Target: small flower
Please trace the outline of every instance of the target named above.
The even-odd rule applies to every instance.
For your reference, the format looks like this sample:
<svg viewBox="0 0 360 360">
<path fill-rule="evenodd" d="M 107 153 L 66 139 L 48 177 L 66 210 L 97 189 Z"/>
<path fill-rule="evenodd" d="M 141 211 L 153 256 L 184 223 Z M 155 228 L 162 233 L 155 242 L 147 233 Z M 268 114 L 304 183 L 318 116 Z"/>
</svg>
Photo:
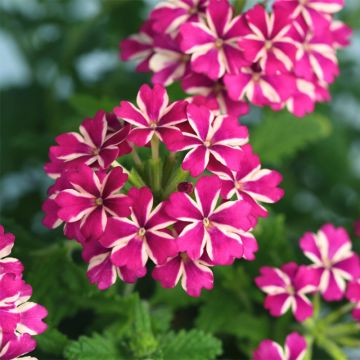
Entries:
<svg viewBox="0 0 360 360">
<path fill-rule="evenodd" d="M 17 335 L 11 334 L 11 335 L 4 333 L 0 332 L 0 360 L 15 360 L 19 359 L 28 360 L 38 360 L 33 357 L 18 357 L 31 352 L 36 349 L 36 342 L 29 334 Z"/>
<path fill-rule="evenodd" d="M 303 321 L 312 316 L 313 312 L 313 308 L 312 304 L 306 296 L 306 294 L 313 293 L 317 290 L 318 282 L 318 278 L 315 270 L 304 266 L 299 266 L 294 262 L 283 265 L 281 268 L 263 267 L 260 270 L 260 276 L 255 279 L 257 285 L 267 296 L 264 303 L 264 307 L 268 310 L 272 316 L 278 317 L 284 314 L 291 308 L 295 318 L 298 321 Z"/>
<path fill-rule="evenodd" d="M 149 256 L 155 264 L 161 264 L 166 262 L 167 258 L 173 256 L 177 253 L 177 249 L 175 241 L 172 235 L 165 229 L 175 222 L 166 215 L 163 210 L 163 203 L 160 203 L 153 211 L 153 197 L 150 189 L 145 187 L 140 189 L 132 188 L 127 195 L 133 200 L 131 219 L 123 218 L 114 218 L 109 221 L 104 233 L 98 241 L 105 247 L 111 249 L 111 260 L 113 264 L 119 267 L 125 267 L 131 271 L 137 273 L 139 277 L 146 275 L 146 270 L 145 266 Z"/>
<path fill-rule="evenodd" d="M 187 54 L 191 54 L 191 67 L 194 72 L 205 74 L 210 78 L 214 80 L 221 78 L 227 72 L 232 72 L 237 70 L 239 66 L 243 65 L 245 62 L 238 43 L 242 34 L 242 28 L 240 25 L 243 20 L 240 16 L 233 18 L 233 9 L 227 0 L 210 0 L 209 5 L 206 10 L 206 21 L 196 23 L 192 22 L 181 25 L 180 32 L 182 37 L 181 46 L 182 50 Z"/>
<path fill-rule="evenodd" d="M 330 26 L 330 30 L 332 34 L 332 37 L 333 41 L 332 46 L 337 49 L 345 47 L 349 45 L 350 43 L 350 38 L 352 34 L 352 29 L 348 26 L 342 22 L 338 20 L 335 20 L 331 22 Z"/>
<path fill-rule="evenodd" d="M 103 111 L 98 111 L 93 119 L 88 118 L 83 121 L 79 129 L 80 133 L 73 132 L 61 134 L 56 138 L 57 146 L 50 147 L 49 155 L 51 162 L 45 165 L 45 170 L 50 177 L 55 178 L 59 177 L 62 171 L 71 167 L 75 168 L 83 164 L 99 169 L 107 169 L 116 158 L 131 151 L 131 149 L 125 141 L 130 129 L 129 126 L 120 127 L 120 121 L 117 131 L 113 131 L 109 128 L 106 113 Z"/>
<path fill-rule="evenodd" d="M 262 69 L 268 74 L 274 74 L 279 72 L 286 73 L 293 69 L 297 49 L 296 42 L 291 37 L 290 31 L 292 26 L 292 21 L 289 17 L 290 13 L 285 10 L 277 8 L 273 9 L 272 13 L 268 13 L 262 5 L 257 5 L 244 14 L 249 29 L 247 34 L 240 39 L 240 47 L 244 50 L 244 55 L 250 62 L 258 62 Z"/>
<path fill-rule="evenodd" d="M 300 240 L 300 246 L 306 256 L 314 263 L 311 267 L 315 269 L 320 280 L 319 289 L 325 300 L 329 301 L 340 300 L 344 295 L 346 287 L 346 282 L 356 278 L 360 276 L 360 266 L 359 257 L 355 253 L 351 251 L 352 243 L 345 229 L 343 228 L 336 228 L 331 224 L 326 224 L 321 228 L 317 234 L 311 233 L 306 233 Z"/>
<path fill-rule="evenodd" d="M 128 216 L 130 213 L 130 208 L 131 200 L 125 195 L 119 193 L 127 180 L 127 176 L 120 167 L 113 168 L 108 174 L 98 173 L 94 172 L 90 167 L 83 165 L 76 171 L 70 172 L 65 175 L 70 185 L 69 188 L 60 191 L 55 200 L 56 204 L 59 208 L 57 215 L 60 219 L 68 223 L 73 223 L 81 221 L 80 226 L 81 232 L 86 238 L 91 237 L 99 237 L 104 231 L 109 217 L 117 216 Z"/>
<path fill-rule="evenodd" d="M 295 79 L 292 75 L 279 73 L 275 74 L 269 74 L 264 72 L 258 63 L 254 63 L 251 67 L 243 67 L 238 74 L 234 75 L 227 74 L 224 78 L 224 82 L 231 99 L 238 101 L 248 99 L 253 105 L 262 106 L 282 103 L 292 96 L 295 90 Z"/>
<path fill-rule="evenodd" d="M 297 332 L 293 332 L 286 337 L 284 349 L 277 343 L 268 339 L 261 342 L 259 346 L 255 351 L 253 356 L 254 360 L 301 360 L 304 358 L 307 348 L 307 344 L 305 338 L 298 333 Z"/>
<path fill-rule="evenodd" d="M 227 116 L 216 116 L 206 107 L 189 104 L 187 110 L 188 121 L 191 128 L 183 130 L 183 136 L 177 140 L 175 138 L 169 147 L 172 151 L 176 151 L 190 150 L 185 157 L 182 164 L 183 169 L 188 170 L 193 177 L 200 175 L 206 168 L 211 158 L 213 158 L 232 169 L 238 169 L 242 155 L 242 151 L 241 146 L 248 142 L 248 132 L 246 127 L 240 125 L 235 117 Z"/>
<path fill-rule="evenodd" d="M 153 28 L 158 33 L 176 33 L 182 24 L 188 22 L 196 22 L 200 20 L 200 18 L 204 16 L 205 11 L 208 0 L 175 0 L 171 1 L 161 1 L 150 14 L 150 18 L 153 22 Z"/>
<path fill-rule="evenodd" d="M 348 284 L 346 292 L 346 298 L 351 302 L 355 304 L 355 308 L 353 309 L 352 314 L 353 318 L 357 321 L 360 322 L 360 278 L 356 279 L 358 280 L 354 280 L 348 283 Z"/>
<path fill-rule="evenodd" d="M 186 115 L 185 111 L 187 104 L 185 101 L 179 101 L 169 104 L 169 99 L 166 90 L 161 85 L 155 84 L 153 90 L 146 84 L 140 87 L 137 97 L 138 109 L 132 103 L 125 101 L 121 101 L 120 106 L 113 109 L 116 115 L 134 126 L 129 135 L 128 140 L 133 142 L 138 146 L 143 146 L 149 143 L 154 135 L 167 144 L 170 138 L 176 137 L 179 131 L 176 125 L 186 121 Z"/>
<path fill-rule="evenodd" d="M 161 283 L 164 288 L 174 288 L 181 278 L 181 287 L 191 296 L 196 297 L 200 296 L 202 287 L 210 291 L 213 287 L 213 276 L 212 272 L 209 268 L 210 264 L 204 260 L 200 259 L 196 260 L 191 260 L 186 253 L 179 253 L 178 255 L 169 259 L 166 263 L 155 267 L 152 273 L 153 278 Z"/>
<path fill-rule="evenodd" d="M 212 80 L 206 76 L 201 74 L 190 72 L 182 81 L 181 85 L 184 91 L 189 94 L 194 96 L 199 95 L 205 96 L 210 100 L 214 100 L 217 104 L 216 109 L 218 109 L 222 115 L 228 114 L 232 116 L 237 117 L 245 115 L 249 112 L 250 108 L 248 104 L 244 101 L 235 101 L 230 98 L 228 94 L 225 86 L 222 79 L 216 80 Z"/>
<path fill-rule="evenodd" d="M 147 21 L 140 27 L 140 32 L 129 37 L 121 41 L 119 45 L 120 51 L 120 56 L 122 60 L 126 61 L 130 60 L 134 60 L 138 62 L 136 70 L 139 72 L 146 72 L 150 71 L 149 65 L 149 61 L 153 53 L 153 40 L 154 34 L 152 21 Z"/>
<path fill-rule="evenodd" d="M 182 192 L 173 193 L 170 197 L 165 209 L 168 214 L 173 218 L 179 221 L 188 223 L 179 234 L 177 241 L 179 251 L 187 254 L 191 260 L 198 260 L 206 253 L 211 261 L 216 265 L 221 265 L 233 263 L 234 258 L 242 258 L 244 249 L 241 237 L 237 234 L 241 231 L 248 231 L 252 226 L 248 217 L 250 209 L 250 205 L 243 201 L 229 201 L 217 206 L 220 195 L 221 185 L 220 179 L 216 176 L 209 177 L 202 177 L 197 183 L 195 187 L 195 201 L 189 195 Z"/>
<path fill-rule="evenodd" d="M 247 144 L 243 146 L 243 156 L 238 171 L 232 171 L 217 162 L 210 163 L 208 169 L 219 177 L 222 182 L 222 187 L 221 194 L 225 199 L 231 199 L 235 194 L 238 199 L 242 199 L 248 201 L 252 206 L 254 216 L 267 216 L 268 212 L 261 204 L 262 202 L 267 203 L 274 203 L 278 201 L 282 198 L 284 191 L 276 186 L 282 181 L 281 175 L 275 171 L 261 168 L 259 157 L 252 152 L 251 145 Z"/>
</svg>

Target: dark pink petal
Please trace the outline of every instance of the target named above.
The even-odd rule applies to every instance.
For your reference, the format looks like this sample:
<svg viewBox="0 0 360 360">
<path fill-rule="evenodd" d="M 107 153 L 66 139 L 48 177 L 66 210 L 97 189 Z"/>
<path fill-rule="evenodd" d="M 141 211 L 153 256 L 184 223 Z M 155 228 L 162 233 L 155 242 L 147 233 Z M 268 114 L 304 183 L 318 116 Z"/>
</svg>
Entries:
<svg viewBox="0 0 360 360">
<path fill-rule="evenodd" d="M 295 295 L 295 303 L 294 316 L 297 321 L 301 322 L 305 320 L 313 315 L 313 307 L 311 302 L 304 296 Z"/>
<path fill-rule="evenodd" d="M 245 233 L 243 234 L 239 234 L 240 237 L 243 244 L 244 251 L 243 258 L 250 261 L 255 260 L 255 254 L 258 250 L 258 244 L 256 240 L 251 233 Z"/>
<path fill-rule="evenodd" d="M 66 173 L 67 181 L 71 184 L 73 188 L 79 189 L 80 188 L 84 190 L 88 193 L 98 198 L 100 194 L 100 183 L 99 178 L 95 172 L 88 166 L 82 165 L 75 169 L 70 172 Z"/>
<path fill-rule="evenodd" d="M 204 146 L 199 146 L 197 147 L 196 147 L 188 153 L 184 159 L 182 164 L 182 168 L 189 171 L 191 175 L 191 176 L 196 177 L 200 175 L 205 169 L 208 163 L 209 159 L 209 153 L 208 149 Z"/>
<path fill-rule="evenodd" d="M 126 217 L 130 215 L 131 211 L 130 207 L 133 203 L 131 199 L 127 196 L 123 194 L 115 194 L 117 195 L 112 195 L 106 199 L 104 201 L 104 205 L 107 215 L 111 214 L 109 215 L 120 217 Z"/>
<path fill-rule="evenodd" d="M 347 232 L 343 227 L 336 228 L 331 224 L 326 224 L 320 229 L 325 235 L 328 241 L 328 258 L 332 260 L 335 256 L 339 256 L 339 251 L 346 251 L 351 245 L 351 241 Z"/>
<path fill-rule="evenodd" d="M 98 148 L 102 146 L 105 141 L 105 137 L 107 133 L 107 124 L 104 111 L 100 111 L 96 114 L 94 119 L 88 118 L 83 121 L 80 127 L 80 131 L 86 140 L 90 140 L 93 145 Z"/>
<path fill-rule="evenodd" d="M 106 289 L 113 285 L 116 281 L 117 276 L 116 269 L 112 264 L 110 260 L 110 253 L 105 253 L 96 256 L 90 259 L 87 275 L 89 279 L 92 284 L 96 284 L 99 289 L 102 290 Z"/>
<path fill-rule="evenodd" d="M 100 237 L 103 233 L 106 227 L 108 216 L 107 216 L 103 207 L 98 206 L 95 210 L 88 214 L 82 221 L 81 226 L 80 224 L 81 229 L 81 233 L 83 234 L 86 239 L 91 237 L 96 238 Z"/>
<path fill-rule="evenodd" d="M 327 301 L 337 301 L 342 299 L 345 293 L 345 283 L 344 279 L 340 278 L 340 279 L 336 277 L 333 271 L 324 271 L 322 275 L 321 282 L 321 286 L 327 286 L 324 288 L 322 288 L 322 292 L 323 298 Z M 326 276 L 328 280 L 327 279 L 327 283 L 324 282 L 323 277 Z"/>
<path fill-rule="evenodd" d="M 228 166 L 231 170 L 235 170 L 239 169 L 242 157 L 242 151 L 240 148 L 232 147 L 225 145 L 213 145 L 210 149 L 211 154 L 216 160 L 220 162 L 224 165 Z"/>
<path fill-rule="evenodd" d="M 134 223 L 127 219 L 111 218 L 107 221 L 107 225 L 103 234 L 98 240 L 104 247 L 110 248 L 116 246 L 118 243 L 123 242 L 125 243 L 131 239 L 135 236 L 139 229 Z"/>
<path fill-rule="evenodd" d="M 210 48 L 207 52 L 196 57 L 192 56 L 191 65 L 191 69 L 196 72 L 207 75 L 211 79 L 216 80 L 220 78 L 224 75 L 225 71 L 225 64 L 222 59 L 220 51 L 216 48 Z"/>
<path fill-rule="evenodd" d="M 153 205 L 153 196 L 151 191 L 148 187 L 144 187 L 140 189 L 135 188 L 131 188 L 128 193 L 128 195 L 132 200 L 133 203 L 132 210 L 137 220 L 140 227 L 145 226 L 148 219 L 149 219 L 150 215 Z"/>
<path fill-rule="evenodd" d="M 357 254 L 353 253 L 353 254 L 346 258 L 337 262 L 333 266 L 334 269 L 338 269 L 345 273 L 349 274 L 349 275 L 352 279 L 356 279 L 360 277 L 360 262 L 359 257 Z"/>
<path fill-rule="evenodd" d="M 186 111 L 188 104 L 186 101 L 176 101 L 167 108 L 166 112 L 161 118 L 159 122 L 159 126 L 174 125 L 178 124 L 187 120 L 187 115 Z"/>
<path fill-rule="evenodd" d="M 266 339 L 261 342 L 259 346 L 255 351 L 253 355 L 253 359 L 256 360 L 282 360 L 284 359 L 283 355 L 283 351 L 281 347 L 276 343 L 270 340 Z"/>
<path fill-rule="evenodd" d="M 168 202 L 165 207 L 167 214 L 173 218 L 178 220 L 191 222 L 195 220 L 202 220 L 203 216 L 197 207 L 195 202 L 191 200 L 191 198 L 186 194 L 179 192 L 171 194 Z"/>
<path fill-rule="evenodd" d="M 303 235 L 303 236 L 300 240 L 300 247 L 307 257 L 313 260 L 321 260 L 321 255 L 319 247 L 317 245 L 316 240 L 313 233 L 308 232 Z"/>
<path fill-rule="evenodd" d="M 146 236 L 146 240 L 150 253 L 149 255 L 155 264 L 161 264 L 165 263 L 167 259 L 174 256 L 178 253 L 177 244 L 173 237 L 164 232 L 157 231 L 151 232 L 153 231 L 147 231 Z"/>
<path fill-rule="evenodd" d="M 189 260 L 184 260 L 184 274 L 182 280 L 182 285 L 185 291 L 191 296 L 197 297 L 200 296 L 202 287 L 210 291 L 213 287 L 213 275 L 210 269 L 202 263 L 198 261 L 193 262 Z"/>
<path fill-rule="evenodd" d="M 295 276 L 292 281 L 293 285 L 297 292 L 301 292 L 302 294 L 309 293 L 316 291 L 318 287 L 320 279 L 319 280 L 318 272 L 317 270 L 306 266 L 299 266 Z"/>
<path fill-rule="evenodd" d="M 123 169 L 120 167 L 115 167 L 108 173 L 103 183 L 103 187 L 102 196 L 104 198 L 106 198 L 115 193 L 119 192 L 120 190 L 124 185 L 128 178 L 128 175 L 124 173 Z"/>
<path fill-rule="evenodd" d="M 140 111 L 132 104 L 131 103 L 126 101 L 122 101 L 119 107 L 115 107 L 113 111 L 116 115 L 118 117 L 135 126 L 147 127 L 148 126 L 148 122 Z"/>
<path fill-rule="evenodd" d="M 260 272 L 261 276 L 257 277 L 255 280 L 257 286 L 262 289 L 269 287 L 275 286 L 276 287 L 285 288 L 287 285 L 284 280 L 284 279 L 281 275 L 280 277 L 279 269 L 268 267 L 261 267 Z"/>
<path fill-rule="evenodd" d="M 265 300 L 264 305 L 264 307 L 268 310 L 272 316 L 278 317 L 282 315 L 288 310 L 289 306 L 289 295 L 287 294 L 279 294 L 277 295 L 268 295 Z"/>
<path fill-rule="evenodd" d="M 198 106 L 194 104 L 189 104 L 187 108 L 187 116 L 190 124 L 193 129 L 198 137 L 203 141 L 207 140 L 208 135 L 213 116 L 208 108 L 204 106 Z"/>
<path fill-rule="evenodd" d="M 175 287 L 178 281 L 180 276 L 181 266 L 181 257 L 177 256 L 170 260 L 166 263 L 162 265 L 157 265 L 154 269 L 152 273 L 152 277 L 157 281 L 159 281 L 164 288 L 171 288 Z"/>
<path fill-rule="evenodd" d="M 199 179 L 195 187 L 195 194 L 197 202 L 202 208 L 202 213 L 204 217 L 208 217 L 214 210 L 217 204 L 220 192 L 221 187 L 221 183 L 220 179 L 216 176 L 206 176 Z"/>
<path fill-rule="evenodd" d="M 150 128 L 135 128 L 131 130 L 129 135 L 128 138 L 129 141 L 140 147 L 144 146 L 150 142 L 155 133 L 155 130 Z"/>
<path fill-rule="evenodd" d="M 360 302 L 360 279 L 356 280 L 358 281 L 353 281 L 349 282 L 347 287 L 346 294 L 346 298 L 350 301 L 354 303 Z"/>
<path fill-rule="evenodd" d="M 266 37 L 268 35 L 267 26 L 268 23 L 267 18 L 267 13 L 264 7 L 258 4 L 251 9 L 246 12 L 245 14 L 248 24 L 253 26 Z"/>
<path fill-rule="evenodd" d="M 18 357 L 26 354 L 31 352 L 35 349 L 36 345 L 36 341 L 28 334 L 21 335 L 15 335 L 8 341 L 4 347 L 1 347 L 1 349 L 4 353 L 1 358 L 1 360 L 9 360 L 18 359 Z"/>
<path fill-rule="evenodd" d="M 231 6 L 227 0 L 210 0 L 209 6 L 208 6 L 206 14 L 208 23 L 209 23 L 211 28 L 214 28 L 218 37 L 222 37 L 224 33 L 227 26 L 231 19 L 233 14 Z"/>
<path fill-rule="evenodd" d="M 303 356 L 307 349 L 307 344 L 305 338 L 298 333 L 297 332 L 293 332 L 286 337 L 285 346 L 285 351 L 288 355 L 288 360 L 299 360 L 303 358 Z"/>
<path fill-rule="evenodd" d="M 186 53 L 192 53 L 196 51 L 200 47 L 206 44 L 212 44 L 216 39 L 214 35 L 207 28 L 204 24 L 196 23 L 187 23 L 182 25 L 180 29 L 181 37 L 181 49 Z"/>
<path fill-rule="evenodd" d="M 206 237 L 205 239 L 206 233 L 202 222 L 195 222 L 186 226 L 182 231 L 177 240 L 178 250 L 182 252 L 186 252 L 191 259 L 194 260 L 199 259 L 203 253 Z"/>
<path fill-rule="evenodd" d="M 224 82 L 228 93 L 230 98 L 234 100 L 242 100 L 244 97 L 245 90 L 249 83 L 251 82 L 252 78 L 251 74 L 240 73 L 236 75 L 225 74 L 224 78 Z"/>
<path fill-rule="evenodd" d="M 17 307 L 20 316 L 20 320 L 17 326 L 17 330 L 21 333 L 27 333 L 31 335 L 35 335 L 43 333 L 46 329 L 47 325 L 42 321 L 48 314 L 47 310 L 42 306 L 32 302 L 27 302 Z"/>
</svg>

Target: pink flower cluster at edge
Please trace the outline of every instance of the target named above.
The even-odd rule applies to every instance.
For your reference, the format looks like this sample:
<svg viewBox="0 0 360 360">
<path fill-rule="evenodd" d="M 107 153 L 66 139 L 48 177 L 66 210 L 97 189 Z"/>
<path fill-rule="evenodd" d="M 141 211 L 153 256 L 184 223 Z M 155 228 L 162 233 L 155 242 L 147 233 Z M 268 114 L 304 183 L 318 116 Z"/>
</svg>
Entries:
<svg viewBox="0 0 360 360">
<path fill-rule="evenodd" d="M 304 254 L 312 263 L 311 265 L 298 265 L 294 263 L 287 263 L 280 268 L 264 267 L 260 268 L 260 275 L 256 280 L 257 286 L 267 294 L 264 305 L 273 316 L 280 316 L 291 309 L 297 321 L 303 321 L 312 316 L 313 312 L 313 305 L 307 296 L 319 292 L 325 301 L 339 301 L 346 297 L 349 301 L 356 304 L 353 313 L 355 319 L 360 320 L 359 314 L 360 304 L 360 258 L 352 249 L 352 244 L 348 234 L 345 229 L 341 227 L 337 228 L 331 224 L 326 224 L 316 233 L 305 233 L 300 240 L 300 247 Z"/>
<path fill-rule="evenodd" d="M 215 265 L 229 265 L 236 259 L 254 260 L 258 245 L 251 231 L 256 225 L 258 218 L 267 216 L 267 211 L 263 204 L 277 202 L 284 194 L 278 187 L 282 177 L 278 172 L 262 168 L 258 156 L 254 154 L 248 142 L 248 131 L 234 116 L 217 114 L 204 105 L 202 101 L 190 103 L 183 101 L 170 102 L 166 90 L 160 85 L 151 86 L 143 85 L 137 94 L 136 105 L 122 100 L 112 113 L 98 112 L 93 119 L 85 119 L 77 132 L 65 133 L 56 138 L 57 145 L 51 147 L 49 153 L 50 161 L 45 167 L 46 173 L 56 181 L 49 189 L 47 199 L 43 205 L 45 226 L 53 228 L 63 225 L 66 236 L 79 242 L 83 248 L 82 257 L 88 264 L 88 278 L 102 290 L 112 286 L 118 277 L 127 282 L 135 282 L 137 278 L 145 276 L 149 260 L 156 265 L 151 275 L 166 288 L 173 287 L 179 282 L 190 296 L 199 296 L 202 288 L 209 289 L 213 288 L 213 274 L 210 268 Z M 115 160 L 139 147 L 148 147 L 153 138 L 158 138 L 171 153 L 181 152 L 185 154 L 181 166 L 194 177 L 199 177 L 196 183 L 179 184 L 178 191 L 173 193 L 164 201 L 155 204 L 151 189 L 147 187 L 129 189 L 128 172 Z M 203 176 L 206 169 L 211 175 Z"/>
<path fill-rule="evenodd" d="M 46 330 L 47 326 L 42 320 L 47 316 L 47 310 L 42 306 L 30 301 L 29 300 L 32 294 L 32 288 L 22 278 L 23 266 L 19 260 L 9 256 L 13 247 L 15 239 L 14 235 L 10 233 L 4 233 L 4 229 L 0 224 L 0 360 L 7 360 L 20 359 L 21 356 L 33 351 L 36 346 L 36 342 L 32 336 L 40 334 Z M 27 356 L 26 359 L 31 359 Z"/>
<path fill-rule="evenodd" d="M 339 20 L 334 19 L 334 15 L 344 7 L 344 0 L 275 0 L 270 13 L 260 4 L 239 15 L 234 15 L 234 10 L 228 0 L 178 0 L 174 1 L 161 1 L 152 11 L 138 33 L 120 42 L 120 56 L 122 60 L 134 60 L 138 62 L 137 71 L 153 72 L 152 83 L 167 86 L 179 80 L 184 91 L 191 96 L 190 100 L 202 98 L 213 108 L 224 114 L 240 116 L 248 112 L 250 103 L 257 106 L 269 106 L 276 111 L 285 108 L 298 117 L 314 111 L 315 102 L 330 101 L 329 86 L 339 74 L 337 50 L 348 45 L 352 30 Z"/>
</svg>

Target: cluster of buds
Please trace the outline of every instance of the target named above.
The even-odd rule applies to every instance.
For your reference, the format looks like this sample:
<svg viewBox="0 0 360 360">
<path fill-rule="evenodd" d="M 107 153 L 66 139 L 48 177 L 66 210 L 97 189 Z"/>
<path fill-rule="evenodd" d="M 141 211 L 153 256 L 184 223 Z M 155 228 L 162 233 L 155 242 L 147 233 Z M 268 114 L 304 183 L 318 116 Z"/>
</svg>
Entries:
<svg viewBox="0 0 360 360">
<path fill-rule="evenodd" d="M 9 233 L 4 233 L 4 229 L 0 224 L 0 359 L 5 360 L 20 359 L 19 357 L 35 350 L 36 343 L 32 336 L 40 334 L 46 330 L 47 326 L 42 320 L 47 316 L 47 310 L 42 306 L 29 301 L 32 294 L 32 287 L 22 279 L 23 266 L 19 260 L 15 258 L 9 257 L 14 244 L 15 238 L 13 234 Z M 31 359 L 27 356 L 26 359 Z"/>
<path fill-rule="evenodd" d="M 275 0 L 269 13 L 264 6 L 259 4 L 245 12 L 237 15 L 228 0 L 177 0 L 160 2 L 151 12 L 139 33 L 131 36 L 120 43 L 120 55 L 122 60 L 135 60 L 139 62 L 137 71 L 153 72 L 152 83 L 166 86 L 180 80 L 182 89 L 194 99 L 201 97 L 209 106 L 223 114 L 241 116 L 248 112 L 250 103 L 256 106 L 269 106 L 276 111 L 286 108 L 298 117 L 314 111 L 315 103 L 330 100 L 328 88 L 339 73 L 336 51 L 348 45 L 352 29 L 332 17 L 344 7 L 344 0 Z"/>
<path fill-rule="evenodd" d="M 360 321 L 359 313 L 360 305 L 360 257 L 352 251 L 352 244 L 348 234 L 344 228 L 337 228 L 330 224 L 326 224 L 316 234 L 308 232 L 300 239 L 300 247 L 306 257 L 312 261 L 311 265 L 298 265 L 294 263 L 288 263 L 279 268 L 261 267 L 261 276 L 256 279 L 257 286 L 267 294 L 264 305 L 273 316 L 281 316 L 291 308 L 297 321 L 303 321 L 313 315 L 313 305 L 306 294 L 320 293 L 325 301 L 339 301 L 345 297 L 354 304 L 353 315 L 356 320 Z"/>
<path fill-rule="evenodd" d="M 96 283 L 100 289 L 109 288 L 119 276 L 124 282 L 135 282 L 137 278 L 145 276 L 149 259 L 156 265 L 151 275 L 165 287 L 173 287 L 181 280 L 182 287 L 190 296 L 199 296 L 202 288 L 211 289 L 213 284 L 212 266 L 232 264 L 235 259 L 253 260 L 258 245 L 250 231 L 255 227 L 259 218 L 268 215 L 263 203 L 276 203 L 283 195 L 283 191 L 277 187 L 281 179 L 280 173 L 262 168 L 259 160 L 248 143 L 248 130 L 232 115 L 219 115 L 200 102 L 177 101 L 170 103 L 166 90 L 160 85 L 150 86 L 142 85 L 137 96 L 137 106 L 124 100 L 109 114 L 99 110 L 94 118 L 84 120 L 78 133 L 65 133 L 56 138 L 57 145 L 50 148 L 50 161 L 45 168 L 47 174 L 56 180 L 43 207 L 45 213 L 44 224 L 51 229 L 64 224 L 64 233 L 68 238 L 77 240 L 83 247 L 83 259 L 89 263 L 88 275 L 92 283 Z M 134 162 L 130 171 L 125 168 L 132 154 Z"/>
</svg>

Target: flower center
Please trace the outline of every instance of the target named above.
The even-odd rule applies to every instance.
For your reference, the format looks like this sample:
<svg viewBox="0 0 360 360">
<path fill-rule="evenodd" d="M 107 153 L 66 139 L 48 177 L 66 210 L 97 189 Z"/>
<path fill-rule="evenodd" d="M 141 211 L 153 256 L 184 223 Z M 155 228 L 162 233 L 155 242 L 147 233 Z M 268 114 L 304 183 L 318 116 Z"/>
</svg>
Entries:
<svg viewBox="0 0 360 360">
<path fill-rule="evenodd" d="M 254 73 L 252 77 L 252 78 L 254 82 L 258 82 L 261 78 L 261 74 L 259 73 Z"/>
<path fill-rule="evenodd" d="M 300 5 L 305 6 L 307 4 L 308 0 L 299 0 Z"/>
<path fill-rule="evenodd" d="M 215 43 L 215 47 L 219 49 L 222 48 L 222 47 L 224 43 L 223 39 L 217 38 L 219 39 L 216 39 Z"/>
<path fill-rule="evenodd" d="M 332 268 L 332 263 L 330 259 L 323 259 L 323 264 L 326 270 L 327 268 L 328 270 Z"/>
<path fill-rule="evenodd" d="M 181 252 L 180 255 L 181 258 L 183 262 L 187 262 L 189 261 L 189 257 L 188 256 L 185 252 Z"/>
<path fill-rule="evenodd" d="M 96 156 L 99 155 L 100 151 L 101 150 L 97 148 L 93 150 L 92 153 L 95 157 Z"/>
<path fill-rule="evenodd" d="M 213 91 L 216 95 L 220 93 L 224 88 L 223 84 L 219 83 L 221 82 L 216 82 L 214 86 L 213 87 Z"/>
<path fill-rule="evenodd" d="M 142 228 L 139 229 L 138 232 L 139 237 L 143 237 L 145 235 L 146 231 L 146 229 L 142 227 Z"/>
<path fill-rule="evenodd" d="M 268 51 L 269 50 L 272 48 L 272 41 L 270 40 L 266 40 L 265 43 L 265 47 Z"/>
<path fill-rule="evenodd" d="M 204 141 L 204 145 L 207 147 L 210 147 L 211 145 L 211 140 L 207 139 Z"/>
<path fill-rule="evenodd" d="M 95 200 L 95 204 L 98 206 L 102 206 L 103 204 L 103 199 L 102 198 L 98 198 Z"/>
<path fill-rule="evenodd" d="M 243 190 L 243 185 L 241 181 L 239 181 L 235 183 L 235 185 L 236 189 L 240 191 Z"/>
<path fill-rule="evenodd" d="M 295 294 L 295 289 L 290 285 L 288 286 L 287 286 L 286 290 L 288 294 L 293 295 Z"/>
<path fill-rule="evenodd" d="M 150 128 L 154 129 L 157 128 L 157 123 L 152 121 L 150 124 Z"/>
<path fill-rule="evenodd" d="M 207 229 L 210 225 L 210 220 L 208 218 L 204 218 L 203 220 L 203 224 Z"/>
</svg>

